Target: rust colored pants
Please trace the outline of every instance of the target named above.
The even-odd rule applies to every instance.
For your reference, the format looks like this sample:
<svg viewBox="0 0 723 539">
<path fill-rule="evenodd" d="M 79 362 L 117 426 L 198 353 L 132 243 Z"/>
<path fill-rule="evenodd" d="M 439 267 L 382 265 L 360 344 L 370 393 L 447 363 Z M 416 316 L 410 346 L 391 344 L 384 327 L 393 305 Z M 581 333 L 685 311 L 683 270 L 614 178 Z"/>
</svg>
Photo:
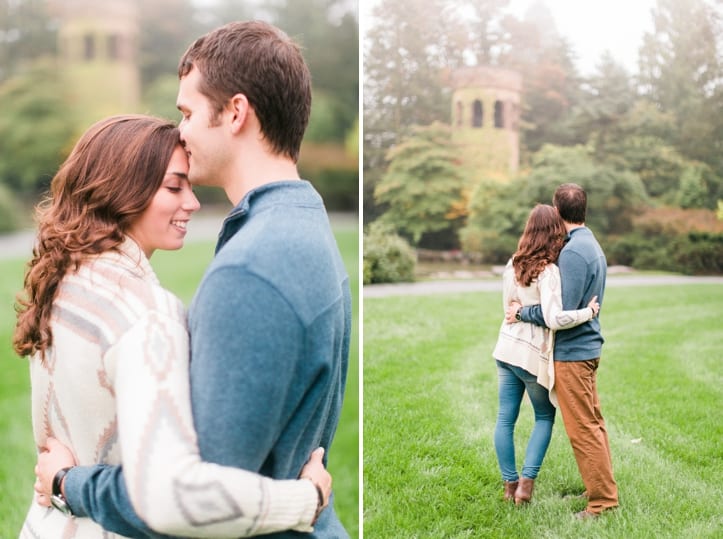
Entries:
<svg viewBox="0 0 723 539">
<path fill-rule="evenodd" d="M 596 374 L 599 363 L 599 358 L 593 360 L 579 361 L 555 361 L 555 385 L 561 414 L 588 497 L 587 511 L 595 513 L 618 506 L 618 497 L 617 486 L 613 476 L 612 463 L 607 432 L 601 411 L 596 384 Z"/>
</svg>

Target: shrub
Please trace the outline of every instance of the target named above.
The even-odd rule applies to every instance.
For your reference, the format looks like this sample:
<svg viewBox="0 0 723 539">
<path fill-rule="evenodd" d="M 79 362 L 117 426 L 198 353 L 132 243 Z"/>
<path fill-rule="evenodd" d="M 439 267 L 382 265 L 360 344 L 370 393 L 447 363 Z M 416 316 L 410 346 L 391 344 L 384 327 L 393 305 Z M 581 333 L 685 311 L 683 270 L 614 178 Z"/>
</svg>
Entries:
<svg viewBox="0 0 723 539">
<path fill-rule="evenodd" d="M 345 212 L 358 212 L 359 202 L 359 175 L 357 170 L 335 169 L 322 169 L 310 180 L 321 195 L 328 211 Z"/>
<path fill-rule="evenodd" d="M 650 208 L 638 215 L 634 220 L 634 226 L 635 230 L 647 235 L 685 235 L 691 232 L 723 233 L 723 221 L 717 218 L 714 210 L 702 209 L 685 209 L 674 207 L 662 207 L 658 208 Z"/>
<path fill-rule="evenodd" d="M 633 266 L 634 261 L 638 252 L 645 249 L 649 248 L 648 241 L 638 234 L 629 234 L 624 236 L 603 240 L 601 237 L 601 244 L 606 255 L 608 265 L 614 265 Z"/>
<path fill-rule="evenodd" d="M 723 274 L 723 233 L 691 231 L 680 231 L 675 228 L 681 224 L 672 222 L 662 230 L 658 228 L 653 233 L 647 226 L 634 233 L 606 241 L 604 246 L 609 265 L 631 265 L 634 269 L 672 271 L 690 275 Z"/>
<path fill-rule="evenodd" d="M 690 232 L 686 237 L 681 237 L 671 245 L 672 257 L 679 271 L 688 274 L 723 274 L 723 234 Z"/>
<path fill-rule="evenodd" d="M 499 234 L 492 230 L 482 230 L 478 228 L 469 226 L 464 229 L 460 232 L 460 237 L 463 249 L 469 256 L 476 257 L 490 264 L 504 264 L 512 255 L 516 251 L 519 237 L 518 235 L 512 235 L 507 233 Z"/>
<path fill-rule="evenodd" d="M 3 185 L 0 184 L 0 233 L 12 232 L 18 229 L 20 225 L 20 218 L 17 210 L 18 206 L 18 202 L 12 192 Z"/>
<path fill-rule="evenodd" d="M 363 284 L 401 282 L 413 282 L 416 262 L 416 253 L 405 240 L 389 228 L 376 222 L 370 224 L 363 238 Z"/>
</svg>

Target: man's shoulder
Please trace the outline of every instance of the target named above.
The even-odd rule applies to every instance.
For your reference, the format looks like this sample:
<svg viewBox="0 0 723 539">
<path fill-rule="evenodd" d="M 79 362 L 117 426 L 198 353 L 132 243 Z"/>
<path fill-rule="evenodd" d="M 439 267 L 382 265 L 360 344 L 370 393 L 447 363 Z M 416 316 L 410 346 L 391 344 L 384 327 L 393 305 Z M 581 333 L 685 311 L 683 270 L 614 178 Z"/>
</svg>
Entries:
<svg viewBox="0 0 723 539">
<path fill-rule="evenodd" d="M 591 257 L 596 257 L 603 254 L 602 248 L 591 230 L 586 227 L 582 227 L 577 229 L 571 234 L 570 239 L 563 248 L 560 254 L 560 259 L 567 257 L 573 257 L 577 256 L 587 260 Z"/>
<path fill-rule="evenodd" d="M 328 287 L 335 288 L 346 273 L 334 236 L 324 212 L 313 209 L 311 216 L 303 211 L 285 211 L 281 208 L 272 208 L 255 215 L 241 226 L 220 249 L 207 269 L 204 281 L 212 278 L 214 286 L 221 280 L 231 286 L 250 276 L 257 277 L 284 295 L 297 289 L 312 290 L 317 294 Z"/>
</svg>

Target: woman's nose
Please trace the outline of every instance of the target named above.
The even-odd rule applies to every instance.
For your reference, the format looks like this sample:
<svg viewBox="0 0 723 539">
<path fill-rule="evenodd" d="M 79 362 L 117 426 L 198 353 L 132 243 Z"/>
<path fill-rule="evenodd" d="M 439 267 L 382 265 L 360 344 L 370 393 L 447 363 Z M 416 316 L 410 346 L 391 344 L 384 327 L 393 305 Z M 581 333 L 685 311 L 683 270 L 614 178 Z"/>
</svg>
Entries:
<svg viewBox="0 0 723 539">
<path fill-rule="evenodd" d="M 194 192 L 189 190 L 189 194 L 184 201 L 184 209 L 187 211 L 194 212 L 200 210 L 200 203 Z"/>
</svg>

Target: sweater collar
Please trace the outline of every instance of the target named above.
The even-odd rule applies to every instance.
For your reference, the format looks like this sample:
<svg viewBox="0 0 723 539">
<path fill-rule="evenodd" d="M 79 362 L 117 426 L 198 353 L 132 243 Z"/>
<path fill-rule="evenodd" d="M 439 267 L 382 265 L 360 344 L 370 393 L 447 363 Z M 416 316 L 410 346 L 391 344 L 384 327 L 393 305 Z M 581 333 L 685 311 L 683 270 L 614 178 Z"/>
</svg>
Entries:
<svg viewBox="0 0 723 539">
<path fill-rule="evenodd" d="M 569 231 L 566 237 L 566 242 L 572 239 L 573 234 L 577 234 L 581 231 L 585 231 L 589 232 L 589 229 L 585 226 L 584 225 L 573 229 Z M 586 233 L 582 232 L 583 236 Z"/>
<path fill-rule="evenodd" d="M 98 256 L 119 266 L 139 278 L 150 281 L 156 284 L 160 283 L 149 261 L 138 244 L 129 236 L 125 236 L 124 240 L 117 248 L 117 250 L 105 252 Z"/>
<path fill-rule="evenodd" d="M 216 248 L 216 254 L 221 248 L 243 225 L 247 217 L 276 205 L 283 204 L 315 206 L 324 206 L 321 197 L 307 180 L 286 180 L 267 183 L 248 192 L 226 217 L 220 231 Z"/>
</svg>

